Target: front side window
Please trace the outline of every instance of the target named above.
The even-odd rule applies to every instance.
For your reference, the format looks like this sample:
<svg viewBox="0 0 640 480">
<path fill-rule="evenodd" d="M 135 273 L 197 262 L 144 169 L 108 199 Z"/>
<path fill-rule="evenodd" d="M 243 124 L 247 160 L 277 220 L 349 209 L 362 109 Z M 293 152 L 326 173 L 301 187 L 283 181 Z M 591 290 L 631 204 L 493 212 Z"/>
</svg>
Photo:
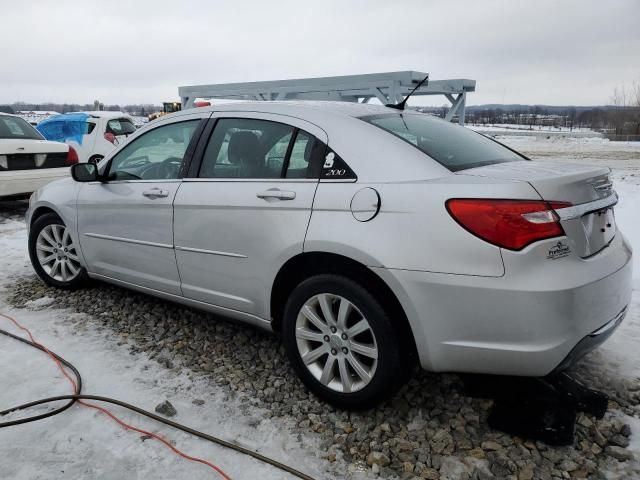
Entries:
<svg viewBox="0 0 640 480">
<path fill-rule="evenodd" d="M 111 161 L 108 176 L 109 180 L 142 180 L 177 179 L 185 153 L 200 120 L 191 120 L 158 127 L 135 139 L 121 150 Z"/>
<path fill-rule="evenodd" d="M 199 175 L 203 178 L 251 178 L 258 179 L 281 178 L 285 160 L 294 131 L 294 127 L 280 123 L 270 121 L 253 119 L 241 119 L 225 118 L 218 121 L 207 145 Z"/>
<path fill-rule="evenodd" d="M 451 171 L 457 171 L 499 163 L 525 160 L 525 158 L 494 141 L 463 127 L 451 123 L 428 115 L 409 113 L 395 113 L 361 117 L 361 119 L 378 127 L 408 142 Z"/>
<path fill-rule="evenodd" d="M 20 117 L 0 116 L 0 139 L 25 139 L 42 140 L 43 138 L 41 134 L 31 125 Z"/>
</svg>

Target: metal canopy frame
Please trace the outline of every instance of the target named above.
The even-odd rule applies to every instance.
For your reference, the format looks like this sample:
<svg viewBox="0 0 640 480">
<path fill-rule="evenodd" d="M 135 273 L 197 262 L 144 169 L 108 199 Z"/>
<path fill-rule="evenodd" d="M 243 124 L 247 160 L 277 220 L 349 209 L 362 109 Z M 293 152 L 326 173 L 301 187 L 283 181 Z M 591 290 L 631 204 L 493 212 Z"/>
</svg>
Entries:
<svg viewBox="0 0 640 480">
<path fill-rule="evenodd" d="M 196 99 L 222 99 L 267 101 L 280 100 L 331 100 L 367 103 L 374 97 L 384 104 L 401 102 L 428 73 L 413 71 L 392 72 L 356 75 L 239 83 L 184 86 L 178 88 L 183 108 L 192 108 Z M 416 90 L 413 96 L 442 95 L 452 104 L 444 119 L 451 121 L 457 115 L 459 124 L 464 125 L 465 115 L 466 93 L 475 91 L 476 80 L 464 79 L 451 79 L 447 80 L 429 80 L 427 84 Z"/>
</svg>

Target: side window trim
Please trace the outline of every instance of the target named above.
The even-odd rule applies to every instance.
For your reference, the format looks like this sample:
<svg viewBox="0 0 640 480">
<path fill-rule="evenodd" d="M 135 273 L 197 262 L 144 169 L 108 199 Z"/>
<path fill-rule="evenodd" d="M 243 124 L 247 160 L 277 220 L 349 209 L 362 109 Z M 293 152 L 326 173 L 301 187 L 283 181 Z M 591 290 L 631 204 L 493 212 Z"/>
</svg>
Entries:
<svg viewBox="0 0 640 480">
<path fill-rule="evenodd" d="M 330 182 L 357 182 L 357 175 L 338 153 L 330 147 L 326 146 L 322 167 L 320 170 L 320 179 L 323 183 Z"/>
<path fill-rule="evenodd" d="M 296 127 L 293 127 L 293 131 L 283 161 L 282 170 L 281 168 L 280 178 L 282 179 L 286 178 L 286 174 L 289 166 L 291 154 L 299 133 L 300 129 Z"/>
<path fill-rule="evenodd" d="M 218 123 L 219 118 L 209 118 L 204 125 L 195 148 L 184 178 L 198 178 L 199 173 L 203 160 L 205 151 L 211 136 L 217 123 Z"/>
<path fill-rule="evenodd" d="M 183 179 L 187 174 L 194 157 L 195 153 L 201 137 L 207 125 L 208 118 L 201 118 L 199 123 L 194 132 L 191 138 L 184 155 L 183 160 L 178 175 L 178 179 Z"/>
<path fill-rule="evenodd" d="M 204 125 L 208 119 L 206 118 L 187 118 L 174 122 L 164 123 L 152 128 L 133 139 L 132 142 L 135 142 L 149 134 L 161 128 L 171 125 L 199 120 L 199 123 L 192 136 L 185 152 L 178 176 L 176 179 L 167 179 L 164 181 L 178 181 L 183 178 L 182 174 L 183 174 L 185 164 L 188 160 L 190 162 L 193 151 L 190 151 L 192 145 L 196 145 L 201 135 Z M 129 143 L 128 143 L 110 158 L 103 172 L 104 178 L 103 183 L 128 182 L 136 182 L 141 183 L 152 182 L 156 182 L 159 180 L 145 179 L 114 179 L 110 180 L 109 177 L 113 162 L 124 150 Z"/>
</svg>

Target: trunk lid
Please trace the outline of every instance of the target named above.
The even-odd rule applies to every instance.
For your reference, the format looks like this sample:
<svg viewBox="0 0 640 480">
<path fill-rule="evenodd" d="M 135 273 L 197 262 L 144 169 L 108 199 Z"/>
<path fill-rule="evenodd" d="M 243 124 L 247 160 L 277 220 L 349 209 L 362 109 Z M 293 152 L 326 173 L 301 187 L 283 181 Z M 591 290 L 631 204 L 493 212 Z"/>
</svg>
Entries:
<svg viewBox="0 0 640 480">
<path fill-rule="evenodd" d="M 46 168 L 69 167 L 66 163 L 67 153 L 70 147 L 63 143 L 44 140 L 26 139 L 0 139 L 0 172 Z"/>
<path fill-rule="evenodd" d="M 457 173 L 461 175 L 479 176 L 506 180 L 527 182 L 536 190 L 542 199 L 552 202 L 568 202 L 572 206 L 556 210 L 562 225 L 576 253 L 584 258 L 594 255 L 607 246 L 615 236 L 616 230 L 613 207 L 618 200 L 609 177 L 610 171 L 609 167 L 562 163 L 553 163 L 529 161 L 521 161 L 496 164 L 467 170 Z"/>
<path fill-rule="evenodd" d="M 0 155 L 21 154 L 51 153 L 58 152 L 62 152 L 66 153 L 68 150 L 68 146 L 63 143 L 45 140 L 27 139 L 0 139 Z"/>
</svg>

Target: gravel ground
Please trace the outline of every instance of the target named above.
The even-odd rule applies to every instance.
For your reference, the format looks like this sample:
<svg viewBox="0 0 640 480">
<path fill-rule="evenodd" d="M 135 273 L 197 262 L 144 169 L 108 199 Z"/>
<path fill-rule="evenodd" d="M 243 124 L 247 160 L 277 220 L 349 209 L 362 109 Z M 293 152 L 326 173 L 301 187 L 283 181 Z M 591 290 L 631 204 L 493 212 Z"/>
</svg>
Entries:
<svg viewBox="0 0 640 480">
<path fill-rule="evenodd" d="M 53 299 L 45 308 L 62 307 L 91 316 L 73 320 L 76 328 L 105 329 L 113 334 L 114 342 L 129 345 L 132 351 L 144 351 L 167 369 L 190 369 L 194 376 L 204 376 L 219 388 L 225 389 L 245 403 L 266 409 L 271 416 L 281 418 L 295 433 L 320 436 L 328 470 L 340 477 L 351 477 L 350 473 L 339 474 L 347 463 L 349 472 L 368 471 L 386 478 L 468 479 L 509 478 L 515 479 L 606 478 L 602 471 L 619 471 L 619 478 L 640 478 L 640 470 L 628 449 L 630 429 L 619 417 L 608 414 L 603 420 L 580 414 L 578 422 L 575 447 L 555 448 L 490 430 L 485 423 L 492 401 L 464 397 L 459 376 L 416 372 L 409 384 L 392 400 L 376 409 L 360 413 L 340 411 L 319 401 L 305 390 L 290 368 L 282 347 L 276 337 L 220 318 L 102 283 L 74 293 L 50 289 L 34 276 L 16 280 L 8 295 L 8 303 L 23 308 L 27 302 L 47 297 Z M 599 367 L 599 352 L 594 352 L 579 367 L 580 375 L 611 396 L 610 408 L 637 416 L 640 397 L 640 381 L 627 382 L 610 378 Z"/>
</svg>

